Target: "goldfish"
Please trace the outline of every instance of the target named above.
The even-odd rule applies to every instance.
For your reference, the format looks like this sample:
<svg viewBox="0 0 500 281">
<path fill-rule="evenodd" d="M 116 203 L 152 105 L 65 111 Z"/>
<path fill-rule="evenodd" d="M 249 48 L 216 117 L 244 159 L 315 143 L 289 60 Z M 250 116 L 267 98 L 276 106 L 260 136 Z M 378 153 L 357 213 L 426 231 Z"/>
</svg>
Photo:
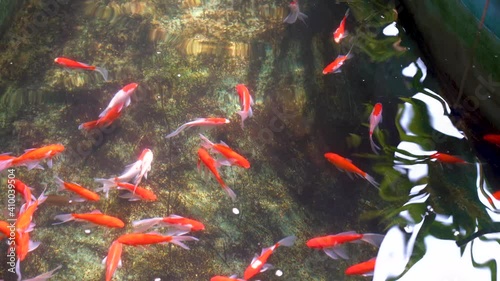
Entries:
<svg viewBox="0 0 500 281">
<path fill-rule="evenodd" d="M 138 84 L 136 83 L 130 83 L 123 87 L 121 90 L 116 93 L 108 105 L 99 115 L 100 118 L 106 115 L 106 113 L 114 107 L 118 105 L 122 105 L 119 109 L 120 112 L 123 107 L 127 107 L 130 105 L 131 101 L 131 96 L 135 90 L 138 86 Z"/>
<path fill-rule="evenodd" d="M 106 192 L 106 198 L 108 198 L 108 194 L 110 189 L 118 186 L 117 183 L 120 182 L 127 182 L 133 179 L 137 184 L 133 185 L 136 187 L 142 177 L 147 178 L 148 173 L 151 169 L 151 165 L 153 158 L 153 152 L 149 149 L 144 149 L 138 159 L 138 160 L 133 163 L 126 166 L 124 171 L 120 176 L 112 178 L 104 179 L 106 178 L 95 178 L 94 181 L 101 183 L 103 186 L 99 190 Z"/>
<path fill-rule="evenodd" d="M 252 98 L 247 87 L 246 86 L 242 84 L 238 84 L 237 86 L 236 84 L 236 89 L 239 96 L 240 103 L 242 108 L 243 109 L 237 113 L 241 116 L 241 126 L 243 129 L 244 125 L 244 121 L 249 117 L 253 117 L 253 112 L 251 106 L 255 104 L 254 103 Z"/>
<path fill-rule="evenodd" d="M 119 237 L 117 241 L 123 244 L 133 246 L 145 245 L 154 244 L 162 244 L 171 243 L 181 247 L 185 249 L 189 250 L 189 247 L 182 242 L 187 241 L 198 241 L 198 239 L 194 237 L 190 236 L 178 236 L 162 235 L 155 232 L 146 233 L 145 234 L 141 233 L 125 234 Z"/>
<path fill-rule="evenodd" d="M 285 23 L 291 24 L 295 23 L 297 19 L 300 19 L 303 23 L 307 25 L 304 20 L 308 18 L 308 16 L 301 12 L 300 11 L 298 0 L 294 0 L 289 4 L 290 12 L 284 20 Z"/>
<path fill-rule="evenodd" d="M 31 191 L 31 187 L 28 186 L 20 180 L 16 178 L 14 179 L 8 179 L 8 183 L 10 184 L 12 183 L 16 192 L 17 193 L 22 194 L 25 201 L 28 205 L 30 204 L 32 200 L 36 200 L 36 198 L 32 195 Z"/>
<path fill-rule="evenodd" d="M 285 246 L 289 247 L 292 246 L 297 238 L 296 236 L 288 236 L 277 242 L 277 243 L 270 247 L 262 249 L 261 255 L 254 258 L 250 264 L 246 269 L 244 273 L 243 279 L 248 280 L 260 272 L 263 272 L 272 267 L 270 264 L 266 264 L 267 260 L 279 246 Z"/>
<path fill-rule="evenodd" d="M 325 74 L 334 73 L 340 73 L 341 71 L 340 67 L 349 59 L 353 57 L 352 53 L 351 55 L 352 48 L 352 46 L 350 51 L 345 55 L 341 55 L 337 56 L 337 58 L 323 69 L 322 73 L 325 75 Z"/>
<path fill-rule="evenodd" d="M 196 126 L 213 126 L 222 125 L 230 123 L 230 120 L 229 120 L 225 118 L 197 118 L 193 121 L 191 121 L 184 124 L 179 127 L 174 131 L 166 136 L 166 138 L 170 138 L 175 136 L 177 135 L 185 129 L 188 128 Z"/>
<path fill-rule="evenodd" d="M 218 160 L 219 164 L 228 165 L 237 165 L 246 169 L 250 168 L 250 164 L 248 160 L 244 157 L 232 150 L 228 145 L 223 142 L 219 144 L 215 144 L 208 139 L 204 135 L 200 134 L 200 138 L 202 139 L 202 146 L 208 149 L 212 149 L 219 153 L 227 159 L 227 161 L 219 161 Z"/>
<path fill-rule="evenodd" d="M 107 111 L 105 115 L 96 120 L 87 122 L 80 125 L 79 125 L 78 129 L 82 130 L 83 129 L 88 131 L 93 129 L 96 128 L 100 128 L 110 126 L 114 121 L 120 117 L 123 104 L 117 104 L 108 111 Z"/>
<path fill-rule="evenodd" d="M 348 256 L 345 252 L 341 247 L 341 245 L 348 242 L 352 242 L 360 240 L 371 244 L 376 246 L 380 245 L 382 241 L 384 236 L 379 234 L 368 233 L 364 234 L 359 234 L 350 230 L 349 232 L 337 233 L 339 234 L 316 237 L 311 239 L 306 242 L 307 247 L 315 249 L 321 249 L 330 257 L 334 259 L 338 259 L 339 257 L 344 259 L 348 259 Z"/>
<path fill-rule="evenodd" d="M 99 201 L 100 197 L 98 194 L 79 185 L 75 183 L 64 182 L 63 180 L 58 177 L 55 177 L 55 179 L 58 185 L 59 185 L 59 189 L 56 191 L 60 191 L 67 190 L 75 193 L 80 197 L 76 199 L 75 200 L 75 201 L 79 201 L 81 202 L 86 200 L 93 201 Z"/>
<path fill-rule="evenodd" d="M 373 274 L 375 267 L 376 262 L 376 258 L 373 258 L 369 260 L 355 265 L 351 266 L 345 270 L 345 274 L 348 275 L 358 275 L 369 276 L 373 275 Z"/>
<path fill-rule="evenodd" d="M 437 152 L 429 156 L 430 159 L 434 159 L 441 163 L 458 164 L 462 164 L 469 163 L 464 160 L 455 156 L 454 156 L 444 153 Z"/>
<path fill-rule="evenodd" d="M 382 120 L 382 112 L 383 108 L 381 103 L 376 103 L 370 115 L 369 120 L 369 135 L 370 143 L 372 151 L 376 154 L 378 154 L 379 147 L 374 143 L 373 138 L 373 133 L 375 129 Z"/>
<path fill-rule="evenodd" d="M 237 278 L 237 276 L 235 275 L 231 275 L 230 277 L 222 276 L 215 276 L 210 279 L 210 281 L 247 281 L 244 279 Z"/>
<path fill-rule="evenodd" d="M 500 146 L 500 134 L 487 134 L 483 136 L 483 140 L 487 141 L 498 146 Z"/>
<path fill-rule="evenodd" d="M 143 177 L 147 179 L 148 172 L 152 171 L 151 170 L 151 166 L 153 159 L 153 154 L 151 150 L 149 149 L 144 149 L 141 153 L 141 154 L 138 161 L 141 161 L 141 164 L 140 171 L 134 178 L 135 187 L 139 186 L 138 185 L 141 181 Z"/>
<path fill-rule="evenodd" d="M 352 163 L 350 159 L 345 158 L 337 154 L 333 153 L 325 153 L 325 158 L 331 163 L 336 166 L 339 170 L 348 172 L 349 173 L 353 173 L 365 179 L 370 183 L 376 187 L 378 188 L 378 184 L 375 180 L 375 179 L 365 172 L 360 169 Z"/>
<path fill-rule="evenodd" d="M 114 275 L 117 268 L 121 268 L 122 266 L 122 259 L 121 261 L 122 249 L 123 247 L 121 243 L 116 240 L 114 241 L 113 241 L 108 251 L 108 255 L 103 259 L 102 263 L 106 265 L 106 270 L 105 279 L 106 281 L 110 281 Z"/>
<path fill-rule="evenodd" d="M 155 201 L 157 200 L 157 196 L 151 191 L 147 189 L 137 186 L 133 184 L 120 182 L 116 182 L 117 188 L 119 190 L 126 190 L 131 192 L 121 196 L 119 197 L 127 199 L 129 200 L 127 201 L 147 200 L 145 201 Z"/>
<path fill-rule="evenodd" d="M 77 214 L 78 213 L 56 215 L 54 218 L 55 220 L 59 220 L 62 222 L 53 223 L 53 225 L 61 224 L 70 221 L 74 220 L 79 221 L 86 221 L 91 223 L 108 227 L 117 228 L 123 228 L 125 225 L 123 221 L 118 218 L 111 216 L 103 214 L 98 210 L 95 210 L 89 213 Z"/>
<path fill-rule="evenodd" d="M 65 67 L 86 70 L 95 71 L 101 74 L 106 82 L 107 80 L 108 82 L 108 72 L 106 69 L 99 67 L 91 65 L 86 64 L 81 62 L 79 62 L 66 58 L 62 57 L 58 57 L 53 61 L 58 64 Z"/>
<path fill-rule="evenodd" d="M 345 30 L 345 26 L 346 20 L 349 14 L 350 9 L 348 9 L 345 14 L 338 28 L 334 31 L 333 36 L 334 40 L 338 45 L 342 39 L 348 36 L 348 32 Z"/>
<path fill-rule="evenodd" d="M 181 230 L 194 231 L 201 231 L 205 229 L 205 227 L 202 223 L 198 221 L 173 214 L 172 214 L 167 217 L 159 217 L 153 218 L 134 221 L 132 223 L 133 228 L 137 232 L 142 232 L 156 225 L 162 225 L 175 227 Z"/>
<path fill-rule="evenodd" d="M 18 157 L 5 159 L 0 161 L 0 171 L 15 166 L 27 166 L 28 170 L 35 168 L 39 168 L 44 169 L 38 164 L 43 160 L 48 159 L 47 164 L 51 169 L 52 165 L 52 158 L 58 154 L 64 151 L 64 146 L 60 144 L 53 144 L 45 146 L 38 148 L 33 148 L 25 150 L 25 153 Z"/>
<path fill-rule="evenodd" d="M 200 164 L 203 163 L 212 173 L 215 177 L 216 179 L 224 190 L 233 201 L 236 199 L 236 195 L 231 188 L 226 185 L 220 176 L 217 168 L 218 168 L 219 164 L 213 159 L 205 149 L 199 147 L 198 152 L 199 159 L 197 165 L 199 171 L 200 169 Z"/>
</svg>

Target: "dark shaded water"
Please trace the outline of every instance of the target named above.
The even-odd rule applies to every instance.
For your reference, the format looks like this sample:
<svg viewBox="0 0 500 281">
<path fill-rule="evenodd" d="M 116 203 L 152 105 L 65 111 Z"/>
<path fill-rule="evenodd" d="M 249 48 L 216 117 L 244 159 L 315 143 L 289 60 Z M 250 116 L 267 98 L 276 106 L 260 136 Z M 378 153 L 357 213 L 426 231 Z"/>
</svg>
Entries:
<svg viewBox="0 0 500 281">
<path fill-rule="evenodd" d="M 207 229 L 189 234 L 200 239 L 189 243 L 189 252 L 176 246 L 153 245 L 145 251 L 124 245 L 122 266 L 112 280 L 207 280 L 216 275 L 242 275 L 255 253 L 289 235 L 298 236 L 294 247 L 280 247 L 269 260 L 275 267 L 251 280 L 362 280 L 367 278 L 344 276 L 346 267 L 377 256 L 374 280 L 496 280 L 497 238 L 492 234 L 499 231 L 496 221 L 498 200 L 491 194 L 500 189 L 493 167 L 499 148 L 464 133 L 472 131 L 458 125 L 448 104 L 455 101 L 438 95 L 449 86 L 424 48 L 410 17 L 401 19 L 397 15 L 410 15 L 403 5 L 391 1 L 321 2 L 300 2 L 301 10 L 309 16 L 305 24 L 299 21 L 289 26 L 282 22 L 288 12 L 288 3 L 262 0 L 245 2 L 159 1 L 32 1 L 26 1 L 0 42 L 0 109 L 0 150 L 18 156 L 26 149 L 54 143 L 64 144 L 66 151 L 54 159 L 54 168 L 36 169 L 16 168 L 14 175 L 32 187 L 36 198 L 44 191 L 50 197 L 32 216 L 36 225 L 30 239 L 42 242 L 21 264 L 23 280 L 62 265 L 52 280 L 104 280 L 105 268 L 101 263 L 114 239 L 132 231 L 131 221 L 173 214 L 200 220 Z M 119 197 L 116 190 L 98 202 L 67 203 L 70 192 L 56 192 L 55 175 L 93 189 L 100 187 L 93 179 L 117 176 L 147 147 L 154 152 L 151 173 L 140 183 L 158 196 L 157 202 L 130 202 Z M 215 142 L 223 141 L 251 161 L 251 169 L 220 167 L 222 179 L 237 193 L 237 201 L 232 202 L 209 173 L 206 179 L 196 171 L 199 130 L 192 128 L 169 140 L 164 137 L 178 126 L 199 117 L 229 117 L 231 123 L 201 132 Z M 310 238 L 347 231 L 388 233 L 380 249 L 365 243 L 347 245 L 350 260 L 332 260 L 323 252 L 310 249 L 304 244 Z M 77 125 L 95 119 L 119 89 L 133 81 L 139 84 L 130 104 L 111 127 L 82 132 Z M 53 227 L 54 216 L 63 213 L 85 213 L 96 209 L 124 220 L 125 228 L 90 227 L 75 221 Z M 352 178 L 336 169 L 323 157 L 327 151 L 342 155 L 380 182 L 380 191 L 358 176 Z M 54 64 L 54 58 L 63 56 L 104 67 L 110 71 L 110 81 L 104 82 L 99 73 L 68 70 Z M 254 116 L 246 120 L 244 130 L 240 126 L 239 106 L 235 84 L 246 84 L 255 101 Z M 383 103 L 383 120 L 374 134 L 375 142 L 383 148 L 379 156 L 371 152 L 368 134 L 368 118 L 376 102 Z M 323 68 L 338 56 L 346 54 L 352 46 L 353 57 L 345 62 L 340 73 L 322 75 Z M 351 12 L 345 23 L 350 35 L 335 45 L 331 36 L 349 7 Z M 428 158 L 436 151 L 462 157 L 468 164 L 442 163 Z M 480 160 L 476 156 L 478 148 L 492 152 Z M 6 280 L 15 280 L 6 266 L 3 272 Z M 8 202 L 7 192 L 1 194 L 2 202 Z M 5 243 L 0 252 L 8 252 Z"/>
</svg>

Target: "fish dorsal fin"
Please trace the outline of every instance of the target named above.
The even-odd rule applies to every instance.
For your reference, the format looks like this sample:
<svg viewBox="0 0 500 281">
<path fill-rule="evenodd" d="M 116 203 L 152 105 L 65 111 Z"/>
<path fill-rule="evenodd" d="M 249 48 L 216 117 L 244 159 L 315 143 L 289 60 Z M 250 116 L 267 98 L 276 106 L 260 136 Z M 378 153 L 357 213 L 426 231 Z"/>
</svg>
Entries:
<svg viewBox="0 0 500 281">
<path fill-rule="evenodd" d="M 99 210 L 98 209 L 94 210 L 91 212 L 89 213 L 92 214 L 101 214 L 103 213 Z"/>
<path fill-rule="evenodd" d="M 259 255 L 255 254 L 251 262 L 252 265 L 257 259 L 258 259 Z"/>
<path fill-rule="evenodd" d="M 237 275 L 235 274 L 232 275 L 228 277 L 234 279 L 237 278 Z"/>
<path fill-rule="evenodd" d="M 265 248 L 262 249 L 261 254 L 262 256 L 267 250 L 271 250 L 274 246 L 275 245 Z"/>
<path fill-rule="evenodd" d="M 172 218 L 182 218 L 184 217 L 175 214 L 171 214 L 167 217 Z"/>
<path fill-rule="evenodd" d="M 26 153 L 34 150 L 37 148 L 32 148 L 28 149 L 25 149 L 24 152 Z"/>
<path fill-rule="evenodd" d="M 344 158 L 349 162 L 352 163 L 352 160 L 348 158 Z"/>
<path fill-rule="evenodd" d="M 225 142 L 221 141 L 220 142 L 221 145 L 229 148 L 229 147 Z"/>
</svg>

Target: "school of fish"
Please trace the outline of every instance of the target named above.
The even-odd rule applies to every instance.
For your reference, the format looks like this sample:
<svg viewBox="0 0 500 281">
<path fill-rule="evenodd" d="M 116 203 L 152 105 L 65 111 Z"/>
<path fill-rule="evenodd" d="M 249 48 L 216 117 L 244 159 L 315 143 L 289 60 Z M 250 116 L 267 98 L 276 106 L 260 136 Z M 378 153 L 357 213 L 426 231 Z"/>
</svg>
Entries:
<svg viewBox="0 0 500 281">
<path fill-rule="evenodd" d="M 130 223 L 135 231 L 116 237 L 109 247 L 107 256 L 103 259 L 105 280 L 112 280 L 116 270 L 122 266 L 121 258 L 124 247 L 135 247 L 156 244 L 172 244 L 189 251 L 188 243 L 199 239 L 185 234 L 205 230 L 204 224 L 194 219 L 172 214 L 165 217 L 145 218 L 130 222 L 123 221 L 117 217 L 103 213 L 99 210 L 90 210 L 85 213 L 72 213 L 55 215 L 53 225 L 71 222 L 83 222 L 107 228 L 123 228 Z M 75 202 L 98 201 L 103 199 L 100 193 L 107 199 L 113 189 L 124 191 L 119 197 L 132 201 L 155 201 L 159 198 L 149 189 L 139 186 L 147 178 L 153 163 L 153 151 L 146 147 L 132 164 L 126 165 L 120 175 L 107 178 L 95 178 L 95 182 L 102 186 L 94 190 L 73 182 L 67 182 L 58 176 L 54 177 L 54 184 L 58 186 L 57 192 L 71 193 L 71 200 Z M 21 280 L 21 263 L 31 251 L 35 250 L 41 243 L 30 240 L 30 232 L 37 230 L 33 220 L 35 213 L 47 198 L 44 190 L 37 199 L 33 194 L 30 186 L 18 179 L 7 182 L 13 186 L 23 202 L 14 225 L 6 221 L 0 221 L 0 232 L 7 238 L 13 230 L 16 234 L 14 246 L 17 255 L 16 270 L 19 280 Z M 249 169 L 251 165 L 249 160 L 222 141 L 216 143 L 199 133 L 200 143 L 197 151 L 198 159 L 197 166 L 199 171 L 211 174 L 229 198 L 233 201 L 237 200 L 237 194 L 225 183 L 219 169 L 224 166 L 237 166 L 243 169 Z M 346 243 L 366 242 L 377 247 L 381 245 L 384 235 L 369 233 L 360 234 L 353 231 L 314 237 L 302 244 L 311 249 L 321 250 L 332 259 L 349 259 L 344 247 Z M 15 167 L 25 167 L 29 170 L 34 169 L 44 169 L 42 162 L 46 162 L 50 169 L 54 158 L 65 151 L 63 144 L 49 144 L 36 148 L 26 149 L 24 153 L 18 156 L 13 156 L 9 153 L 0 154 L 0 172 Z M 131 97 L 140 84 L 131 82 L 118 91 L 95 120 L 79 124 L 78 129 L 86 131 L 109 126 L 121 116 L 123 110 L 131 105 Z M 280 246 L 293 247 L 298 237 L 291 235 L 262 250 L 260 255 L 255 255 L 246 269 L 241 271 L 242 279 L 238 275 L 224 276 L 220 275 L 212 277 L 210 281 L 239 281 L 248 280 L 273 267 L 267 262 Z M 360 177 L 375 187 L 379 185 L 373 177 L 359 168 L 350 160 L 334 152 L 325 152 L 324 158 L 342 172 Z M 224 117 L 200 117 L 182 124 L 175 130 L 164 137 L 173 138 L 192 127 L 214 127 L 226 125 L 231 121 Z M 245 84 L 239 84 L 234 87 L 238 95 L 241 108 L 237 113 L 241 118 L 241 128 L 244 129 L 244 123 L 253 116 L 254 99 Z M 369 128 L 367 136 L 373 153 L 378 154 L 382 148 L 374 142 L 374 137 L 381 122 L 383 109 L 382 103 L 376 102 L 369 117 Z M 57 57 L 54 62 L 64 68 L 95 71 L 108 81 L 108 70 L 64 57 Z M 373 258 L 345 269 L 345 275 L 372 275 L 377 260 Z M 352 56 L 353 44 L 346 55 L 339 55 L 321 71 L 324 75 L 339 73 L 342 67 Z M 290 14 L 284 19 L 284 23 L 293 24 L 298 19 L 305 24 L 308 17 L 300 11 L 298 0 L 294 0 L 289 4 Z M 467 164 L 466 160 L 439 151 L 429 156 L 426 160 L 450 164 Z M 333 41 L 339 45 L 349 34 L 346 26 L 349 15 L 348 9 L 338 26 L 333 33 Z M 488 134 L 483 137 L 484 141 L 500 147 L 500 134 Z M 61 266 L 29 280 L 40 281 L 50 279 Z M 500 191 L 493 194 L 494 199 L 500 200 Z"/>
</svg>

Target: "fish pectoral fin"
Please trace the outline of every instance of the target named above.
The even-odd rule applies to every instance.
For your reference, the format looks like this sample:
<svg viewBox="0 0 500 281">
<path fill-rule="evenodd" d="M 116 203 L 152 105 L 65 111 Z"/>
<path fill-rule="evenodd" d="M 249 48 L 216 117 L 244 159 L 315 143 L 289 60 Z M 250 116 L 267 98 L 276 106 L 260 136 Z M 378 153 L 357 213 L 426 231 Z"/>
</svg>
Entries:
<svg viewBox="0 0 500 281">
<path fill-rule="evenodd" d="M 101 263 L 104 264 L 106 263 L 107 257 L 107 255 L 102 261 Z"/>
<path fill-rule="evenodd" d="M 122 266 L 122 259 L 120 258 L 118 262 L 118 268 L 121 268 Z"/>
<path fill-rule="evenodd" d="M 260 271 L 261 273 L 273 268 L 275 267 L 271 264 L 267 263 L 263 265 Z"/>
</svg>

